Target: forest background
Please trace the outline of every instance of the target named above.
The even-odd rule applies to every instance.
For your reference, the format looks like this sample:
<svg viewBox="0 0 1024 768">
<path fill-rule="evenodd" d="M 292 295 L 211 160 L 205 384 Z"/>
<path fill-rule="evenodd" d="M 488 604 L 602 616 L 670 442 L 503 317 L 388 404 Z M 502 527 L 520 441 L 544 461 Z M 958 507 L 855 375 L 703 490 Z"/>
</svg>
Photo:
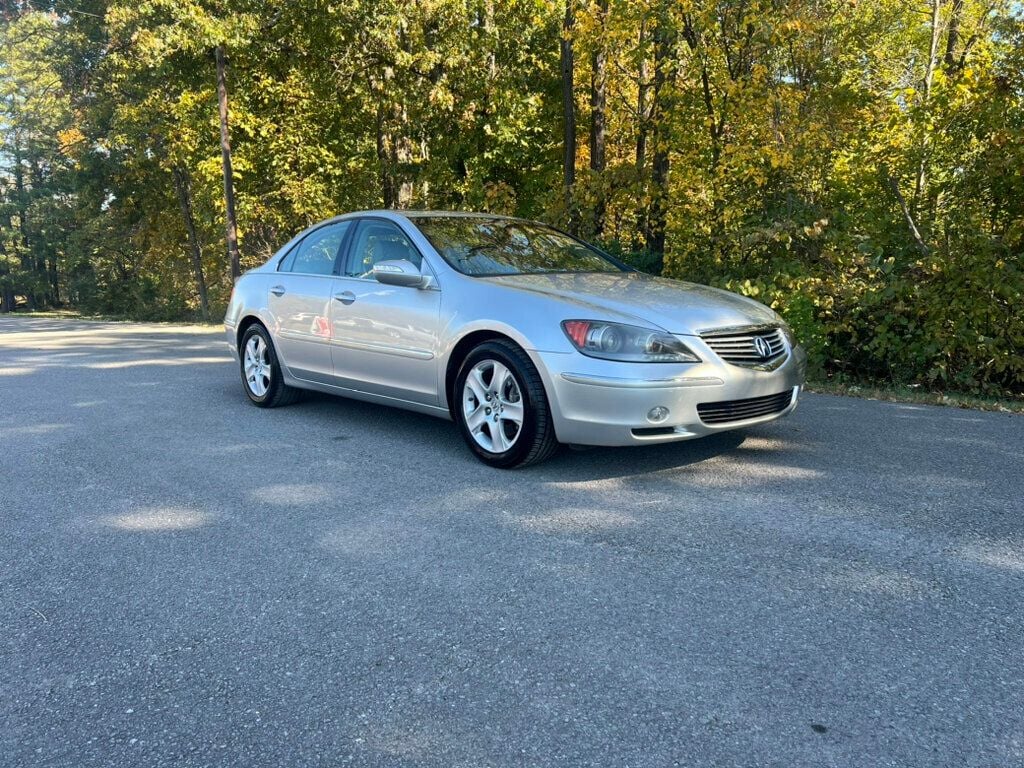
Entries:
<svg viewBox="0 0 1024 768">
<path fill-rule="evenodd" d="M 811 353 L 811 375 L 991 395 L 1024 394 L 1024 12 L 1016 0 L 388 0 L 171 0 L 3 1 L 0 33 L 0 311 L 70 307 L 82 312 L 151 320 L 219 319 L 238 271 L 260 263 L 300 228 L 339 212 L 379 207 L 481 210 L 540 219 L 570 230 L 642 270 L 729 288 L 771 305 L 784 315 Z"/>
</svg>

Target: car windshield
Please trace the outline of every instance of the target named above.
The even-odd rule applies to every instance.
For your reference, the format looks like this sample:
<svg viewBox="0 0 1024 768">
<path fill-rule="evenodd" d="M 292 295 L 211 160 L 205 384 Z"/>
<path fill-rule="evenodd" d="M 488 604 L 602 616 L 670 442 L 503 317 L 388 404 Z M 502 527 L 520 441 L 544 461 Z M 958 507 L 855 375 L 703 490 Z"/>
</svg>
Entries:
<svg viewBox="0 0 1024 768">
<path fill-rule="evenodd" d="M 624 269 L 595 249 L 565 234 L 546 226 L 514 219 L 467 216 L 424 216 L 415 218 L 415 223 L 444 259 L 456 270 L 471 276 L 490 276 L 561 272 L 620 272 Z"/>
</svg>

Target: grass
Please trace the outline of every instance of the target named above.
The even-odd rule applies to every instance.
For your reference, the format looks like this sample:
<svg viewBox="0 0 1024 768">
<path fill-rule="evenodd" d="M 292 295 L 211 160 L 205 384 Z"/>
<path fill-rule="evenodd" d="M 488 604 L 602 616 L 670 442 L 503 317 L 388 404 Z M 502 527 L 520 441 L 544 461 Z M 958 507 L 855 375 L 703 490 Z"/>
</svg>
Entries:
<svg viewBox="0 0 1024 768">
<path fill-rule="evenodd" d="M 0 314 L 0 317 L 23 317 L 43 319 L 68 319 L 115 323 L 149 323 L 161 325 L 205 326 L 216 326 L 222 323 L 212 320 L 205 322 L 195 319 L 169 320 L 155 320 L 121 315 L 89 314 L 74 310 L 43 310 L 39 311 L 19 309 L 7 315 Z"/>
<path fill-rule="evenodd" d="M 899 385 L 872 383 L 852 383 L 827 380 L 823 381 L 808 381 L 806 389 L 811 392 L 856 397 L 867 399 L 894 402 L 943 406 L 997 412 L 1024 414 L 1024 399 L 1007 396 L 983 396 L 966 393 L 935 391 L 929 390 L 920 385 Z"/>
<path fill-rule="evenodd" d="M 76 319 L 81 319 L 85 317 L 80 312 L 73 310 L 57 310 L 35 311 L 20 309 L 17 309 L 5 315 L 9 317 L 21 316 L 35 318 L 53 318 Z"/>
</svg>

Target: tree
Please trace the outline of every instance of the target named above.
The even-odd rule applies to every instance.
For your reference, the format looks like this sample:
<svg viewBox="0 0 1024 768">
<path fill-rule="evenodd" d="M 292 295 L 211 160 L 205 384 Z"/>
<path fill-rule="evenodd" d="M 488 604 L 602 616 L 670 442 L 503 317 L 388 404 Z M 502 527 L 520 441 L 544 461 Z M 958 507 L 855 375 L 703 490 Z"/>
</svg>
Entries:
<svg viewBox="0 0 1024 768">
<path fill-rule="evenodd" d="M 238 242 L 234 187 L 228 115 L 228 99 L 226 81 L 226 57 L 223 43 L 214 46 L 214 54 L 216 65 L 217 92 L 223 174 L 226 237 L 230 276 L 233 280 L 241 275 L 240 258 Z"/>
<path fill-rule="evenodd" d="M 655 144 L 652 168 L 653 196 L 648 222 L 647 245 L 658 256 L 658 272 L 663 268 L 664 262 L 668 199 L 669 194 L 670 150 L 675 82 L 678 74 L 677 53 L 677 31 L 667 8 L 662 8 L 658 14 L 654 31 L 654 80 L 653 89 L 654 111 L 653 116 Z"/>
<path fill-rule="evenodd" d="M 68 303 L 85 310 L 150 318 L 215 317 L 228 299 L 233 274 L 262 262 L 302 227 L 341 211 L 380 207 L 463 208 L 547 219 L 567 227 L 642 269 L 710 283 L 756 297 L 782 312 L 809 346 L 814 374 L 865 377 L 985 390 L 1024 390 L 1021 254 L 1024 250 L 1024 107 L 1022 10 L 1013 0 L 732 0 L 635 3 L 628 0 L 381 0 L 258 2 L 254 0 L 79 0 L 73 5 L 47 1 L 5 5 L 0 66 L 0 309 Z M 583 103 L 588 138 L 577 136 Z"/>
<path fill-rule="evenodd" d="M 27 9 L 0 29 L 0 158 L 0 191 L 3 195 L 0 218 L 0 312 L 13 310 L 16 295 L 24 295 L 32 308 L 42 308 L 57 305 L 61 299 L 57 270 L 63 244 L 60 223 L 67 203 L 69 160 L 66 150 L 76 139 L 68 97 L 62 90 L 57 65 L 59 60 L 47 54 L 56 31 L 54 19 L 48 14 Z"/>
<path fill-rule="evenodd" d="M 576 173 L 576 116 L 575 93 L 575 63 L 573 37 L 575 22 L 575 0 L 566 0 L 560 47 L 561 67 L 561 83 L 563 118 L 563 182 L 566 213 L 571 231 L 575 230 L 575 218 L 572 212 L 572 199 Z"/>
<path fill-rule="evenodd" d="M 604 173 L 606 166 L 606 151 L 607 129 L 606 112 L 607 102 L 606 43 L 606 17 L 608 13 L 608 0 L 599 0 L 597 4 L 598 26 L 598 38 L 592 54 L 592 63 L 590 101 L 591 112 L 590 127 L 590 169 L 598 176 Z M 604 227 L 604 191 L 599 187 L 594 207 L 592 232 L 595 237 L 601 237 Z"/>
</svg>

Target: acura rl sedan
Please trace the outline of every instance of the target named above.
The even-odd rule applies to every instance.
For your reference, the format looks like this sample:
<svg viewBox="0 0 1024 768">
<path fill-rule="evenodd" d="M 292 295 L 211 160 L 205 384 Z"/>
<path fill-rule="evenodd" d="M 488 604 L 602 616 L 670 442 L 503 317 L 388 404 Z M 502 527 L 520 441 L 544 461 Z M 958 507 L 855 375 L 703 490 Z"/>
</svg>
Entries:
<svg viewBox="0 0 1024 768">
<path fill-rule="evenodd" d="M 749 298 L 696 284 L 654 277 L 637 272 L 584 242 L 548 226 L 520 219 L 465 213 L 373 211 L 344 215 L 318 224 L 297 235 L 263 265 L 244 274 L 235 285 L 225 320 L 227 340 L 238 361 L 245 393 L 254 405 L 271 408 L 293 402 L 303 390 L 317 390 L 455 420 L 472 452 L 486 464 L 506 468 L 538 462 L 550 456 L 560 443 L 596 446 L 627 446 L 683 440 L 771 421 L 794 410 L 804 381 L 806 357 L 780 316 Z"/>
</svg>

